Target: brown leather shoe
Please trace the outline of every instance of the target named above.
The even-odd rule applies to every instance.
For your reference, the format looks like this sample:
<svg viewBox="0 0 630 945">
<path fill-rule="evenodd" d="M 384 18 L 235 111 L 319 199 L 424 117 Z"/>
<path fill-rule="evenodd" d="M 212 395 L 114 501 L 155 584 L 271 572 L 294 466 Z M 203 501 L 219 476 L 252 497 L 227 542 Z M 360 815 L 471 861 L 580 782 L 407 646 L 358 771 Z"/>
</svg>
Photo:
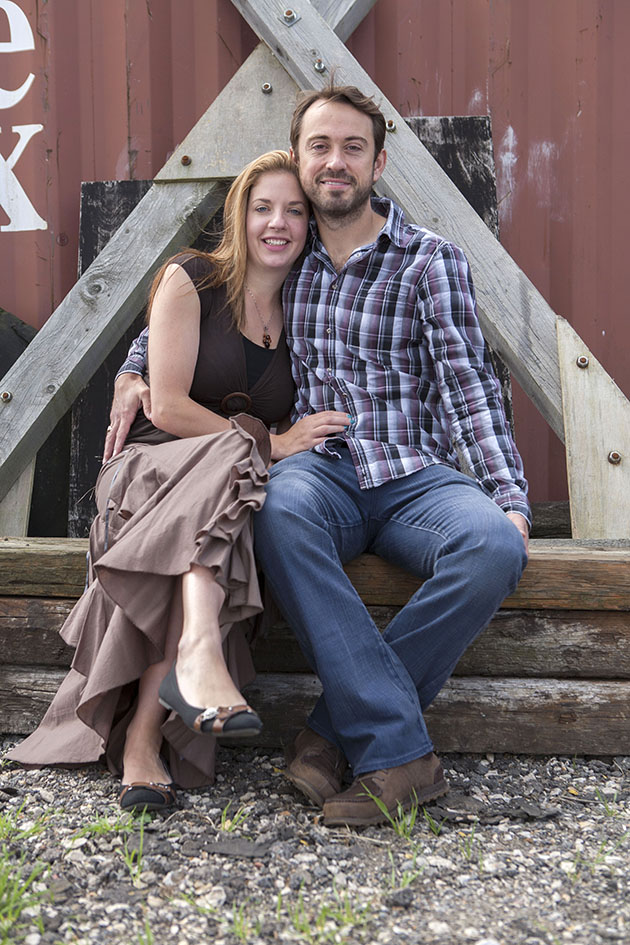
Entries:
<svg viewBox="0 0 630 945">
<path fill-rule="evenodd" d="M 318 807 L 322 807 L 327 798 L 332 798 L 341 791 L 343 775 L 347 767 L 347 762 L 342 752 L 334 745 L 308 727 L 298 733 L 293 742 L 286 749 L 285 756 L 288 767 L 286 775 L 289 780 Z"/>
<path fill-rule="evenodd" d="M 377 824 L 388 820 L 387 816 L 369 795 L 368 791 L 383 803 L 391 817 L 396 815 L 399 802 L 405 811 L 415 803 L 421 805 L 446 793 L 448 788 L 439 759 L 432 753 L 399 766 L 366 773 L 357 777 L 349 789 L 326 801 L 323 807 L 325 826 L 359 826 Z"/>
</svg>

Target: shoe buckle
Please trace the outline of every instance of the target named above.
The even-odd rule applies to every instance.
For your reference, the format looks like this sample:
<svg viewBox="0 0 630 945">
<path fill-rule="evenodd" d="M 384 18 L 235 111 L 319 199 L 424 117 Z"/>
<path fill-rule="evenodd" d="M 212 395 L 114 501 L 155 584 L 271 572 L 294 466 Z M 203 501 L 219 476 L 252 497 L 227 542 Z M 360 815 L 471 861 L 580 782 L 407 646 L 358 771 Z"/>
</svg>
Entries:
<svg viewBox="0 0 630 945">
<path fill-rule="evenodd" d="M 198 717 L 196 721 L 201 724 L 207 721 L 213 721 L 217 716 L 219 711 L 219 707 L 207 707 Z"/>
</svg>

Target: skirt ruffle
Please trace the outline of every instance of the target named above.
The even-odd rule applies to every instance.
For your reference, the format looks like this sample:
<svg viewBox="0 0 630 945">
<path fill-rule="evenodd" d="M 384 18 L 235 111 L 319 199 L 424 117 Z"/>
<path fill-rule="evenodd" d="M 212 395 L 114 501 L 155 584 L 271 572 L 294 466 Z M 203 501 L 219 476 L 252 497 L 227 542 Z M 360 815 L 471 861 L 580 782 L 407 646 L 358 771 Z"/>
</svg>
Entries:
<svg viewBox="0 0 630 945">
<path fill-rule="evenodd" d="M 7 755 L 25 765 L 80 765 L 104 758 L 113 773 L 120 774 L 127 726 L 134 714 L 138 680 L 150 665 L 163 660 L 168 623 L 178 579 L 194 564 L 209 568 L 226 595 L 219 619 L 223 634 L 225 660 L 237 687 L 242 688 L 255 678 L 248 642 L 262 605 L 253 550 L 252 515 L 264 504 L 270 448 L 267 429 L 256 419 L 240 414 L 226 432 L 153 445 L 134 444 L 103 467 L 95 490 L 99 513 L 91 528 L 89 585 L 60 631 L 64 640 L 76 649 L 72 666 L 37 730 Z M 175 782 L 185 788 L 214 783 L 215 739 L 190 732 L 173 712 L 163 723 L 163 754 Z"/>
</svg>

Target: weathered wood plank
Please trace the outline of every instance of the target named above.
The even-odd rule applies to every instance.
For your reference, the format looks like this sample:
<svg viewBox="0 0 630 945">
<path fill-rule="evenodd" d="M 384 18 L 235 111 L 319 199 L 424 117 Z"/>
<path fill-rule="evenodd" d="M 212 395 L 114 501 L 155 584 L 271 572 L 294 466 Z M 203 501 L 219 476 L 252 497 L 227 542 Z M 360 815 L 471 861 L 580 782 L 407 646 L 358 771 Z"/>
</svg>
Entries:
<svg viewBox="0 0 630 945">
<path fill-rule="evenodd" d="M 565 319 L 558 319 L 557 327 L 564 414 L 566 454 L 573 536 L 577 538 L 626 538 L 630 533 L 630 403 Z"/>
<path fill-rule="evenodd" d="M 43 666 L 69 668 L 74 651 L 72 647 L 67 646 L 59 635 L 59 631 L 75 603 L 75 599 L 64 598 L 0 597 L 0 650 L 3 662 L 18 665 L 30 665 L 35 664 Z"/>
<path fill-rule="evenodd" d="M 77 598 L 83 591 L 85 585 L 88 539 L 14 538 L 0 539 L 0 596 L 53 597 Z"/>
<path fill-rule="evenodd" d="M 455 671 L 455 675 L 485 675 L 498 677 L 527 676 L 570 678 L 630 679 L 630 612 L 501 610 L 486 629 L 463 656 Z M 5 662 L 13 664 L 69 667 L 73 651 L 57 635 L 76 600 L 67 598 L 0 597 L 0 651 Z M 310 671 L 291 630 L 286 624 L 278 623 L 254 647 L 254 661 L 258 672 L 303 673 Z M 380 630 L 385 628 L 399 608 L 393 607 L 370 607 L 371 614 Z"/>
<path fill-rule="evenodd" d="M 36 460 L 34 458 L 24 469 L 0 503 L 0 536 L 25 536 L 27 532 Z"/>
<path fill-rule="evenodd" d="M 438 750 L 472 752 L 500 751 L 539 754 L 625 754 L 630 752 L 630 682 L 594 682 L 545 679 L 495 679 L 472 677 L 459 677 L 450 679 L 426 714 L 427 723 Z M 278 745 L 278 735 L 284 743 L 299 726 L 320 692 L 316 679 L 307 676 L 266 674 L 260 676 L 247 690 L 248 701 L 259 710 L 266 725 L 262 738 L 270 747 Z"/>
<path fill-rule="evenodd" d="M 537 540 L 530 542 L 529 562 L 514 594 L 507 598 L 503 606 L 510 608 L 585 610 L 630 610 L 630 542 L 598 542 L 562 540 Z M 363 555 L 346 566 L 346 571 L 365 603 L 369 605 L 399 605 L 407 601 L 421 583 L 403 570 L 370 555 Z"/>
<path fill-rule="evenodd" d="M 472 752 L 500 751 L 539 754 L 630 754 L 630 682 L 594 682 L 541 679 L 495 679 L 472 677 L 450 679 L 426 714 L 429 728 L 438 750 Z M 246 690 L 248 700 L 261 714 L 266 727 L 256 743 L 265 747 L 277 747 L 286 743 L 303 722 L 322 689 L 316 678 L 302 674 L 263 674 Z M 37 726 L 65 674 L 55 669 L 0 666 L 0 726 L 6 734 L 27 734 Z"/>
<path fill-rule="evenodd" d="M 611 611 L 630 611 L 630 541 L 546 540 L 530 541 L 530 559 L 518 588 L 504 603 L 505 608 Z M 16 539 L 0 539 L 0 596 L 74 597 L 83 591 L 87 539 Z M 365 603 L 370 606 L 402 606 L 420 585 L 418 579 L 372 555 L 363 555 L 346 566 L 346 570 Z"/>
<path fill-rule="evenodd" d="M 276 0 L 231 0 L 257 34 L 266 42 L 300 88 L 317 88 L 325 85 L 334 66 L 338 82 L 354 84 L 374 97 L 396 129 L 387 138 L 388 164 L 376 189 L 396 200 L 404 209 L 408 219 L 417 221 L 453 240 L 464 248 L 470 258 L 475 276 L 482 328 L 488 341 L 506 363 L 523 388 L 561 439 L 563 435 L 561 393 L 555 327 L 556 316 L 545 300 L 487 228 L 431 157 L 391 104 L 307 0 L 300 4 L 300 20 L 293 26 L 284 25 L 278 15 L 280 8 Z M 314 69 L 316 59 L 321 59 L 327 68 L 322 74 Z"/>
<path fill-rule="evenodd" d="M 313 0 L 313 4 L 323 19 L 330 24 L 339 38 L 345 42 L 375 4 L 376 0 Z"/>
<path fill-rule="evenodd" d="M 584 679 L 630 679 L 630 612 L 501 610 L 463 656 L 455 670 L 457 676 L 526 677 L 544 677 Z M 290 628 L 283 623 L 272 628 L 266 638 L 257 642 L 254 648 L 254 662 L 258 672 L 301 673 L 311 672 Z M 379 629 L 383 631 L 398 609 L 394 607 L 370 607 L 370 613 Z"/>
</svg>

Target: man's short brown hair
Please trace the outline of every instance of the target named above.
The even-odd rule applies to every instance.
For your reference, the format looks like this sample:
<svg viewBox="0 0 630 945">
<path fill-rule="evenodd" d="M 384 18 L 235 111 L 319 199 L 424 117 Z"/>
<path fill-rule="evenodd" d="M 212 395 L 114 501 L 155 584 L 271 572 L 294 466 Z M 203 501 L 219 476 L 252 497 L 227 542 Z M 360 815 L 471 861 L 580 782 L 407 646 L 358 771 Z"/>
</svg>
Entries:
<svg viewBox="0 0 630 945">
<path fill-rule="evenodd" d="M 294 155 L 297 159 L 298 144 L 304 115 L 311 105 L 318 101 L 337 102 L 348 104 L 369 117 L 372 121 L 375 149 L 375 159 L 383 149 L 386 131 L 385 118 L 371 96 L 367 96 L 354 86 L 336 86 L 331 79 L 331 83 L 322 90 L 309 90 L 301 93 L 292 117 L 290 132 L 290 140 Z"/>
</svg>

